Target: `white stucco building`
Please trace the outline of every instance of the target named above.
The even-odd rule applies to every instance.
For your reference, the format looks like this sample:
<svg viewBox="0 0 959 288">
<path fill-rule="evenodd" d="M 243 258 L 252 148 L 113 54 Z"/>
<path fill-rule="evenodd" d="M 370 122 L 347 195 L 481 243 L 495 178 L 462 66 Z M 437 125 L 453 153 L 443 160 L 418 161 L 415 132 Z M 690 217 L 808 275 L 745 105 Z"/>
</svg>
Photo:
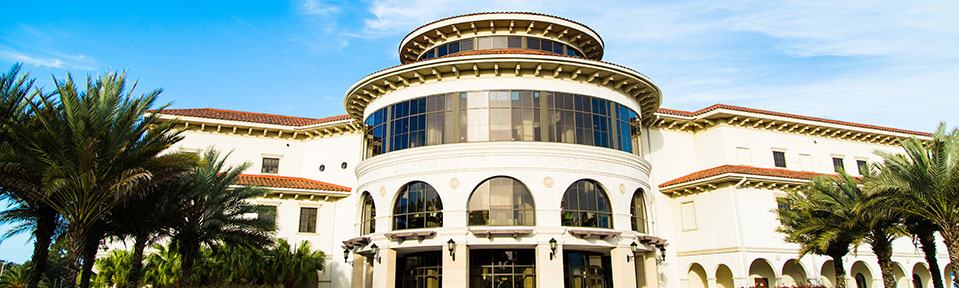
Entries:
<svg viewBox="0 0 959 288">
<path fill-rule="evenodd" d="M 309 241 L 330 256 L 317 287 L 740 287 L 763 283 L 772 286 L 831 282 L 832 265 L 827 258 L 810 255 L 797 260 L 798 246 L 784 242 L 776 231 L 775 199 L 819 174 L 834 174 L 839 165 L 856 176 L 858 166 L 880 160 L 872 151 L 897 151 L 896 138 L 930 136 L 925 133 L 724 105 L 688 112 L 660 108 L 663 92 L 648 78 L 635 70 L 601 61 L 605 44 L 599 34 L 583 24 L 557 17 L 531 13 L 482 13 L 445 18 L 415 29 L 399 45 L 400 65 L 379 71 L 358 80 L 346 93 L 343 104 L 347 115 L 315 119 L 213 109 L 175 109 L 163 111 L 162 119 L 180 119 L 186 138 L 174 148 L 192 152 L 212 146 L 233 152 L 230 161 L 255 163 L 243 177 L 244 183 L 270 187 L 271 194 L 252 201 L 276 207 L 277 235 L 294 243 Z M 907 239 L 898 239 L 894 246 L 899 287 L 933 287 L 921 252 Z M 845 260 L 851 286 L 882 287 L 876 259 L 865 244 Z M 945 247 L 941 247 L 940 265 L 946 265 Z"/>
</svg>

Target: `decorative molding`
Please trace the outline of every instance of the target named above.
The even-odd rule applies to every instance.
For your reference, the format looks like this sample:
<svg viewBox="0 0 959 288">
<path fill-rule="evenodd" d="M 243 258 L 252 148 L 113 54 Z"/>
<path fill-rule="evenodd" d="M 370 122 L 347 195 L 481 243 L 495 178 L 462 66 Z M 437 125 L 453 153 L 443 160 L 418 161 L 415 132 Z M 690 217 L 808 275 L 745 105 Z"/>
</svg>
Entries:
<svg viewBox="0 0 959 288">
<path fill-rule="evenodd" d="M 532 228 L 499 227 L 493 228 L 495 227 L 475 228 L 470 227 L 469 230 L 471 233 L 477 236 L 489 238 L 498 237 L 507 237 L 518 238 L 521 236 L 526 236 L 532 233 L 534 229 Z"/>
</svg>

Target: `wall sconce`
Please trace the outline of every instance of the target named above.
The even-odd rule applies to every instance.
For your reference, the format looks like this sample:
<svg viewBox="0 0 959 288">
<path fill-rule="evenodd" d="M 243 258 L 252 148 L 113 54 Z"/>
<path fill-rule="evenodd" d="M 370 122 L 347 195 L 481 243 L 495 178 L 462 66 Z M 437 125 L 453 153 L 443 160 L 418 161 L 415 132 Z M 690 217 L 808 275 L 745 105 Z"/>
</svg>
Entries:
<svg viewBox="0 0 959 288">
<path fill-rule="evenodd" d="M 450 239 L 447 243 L 447 248 L 451 257 L 452 257 L 452 260 L 455 261 L 455 250 L 456 244 L 454 240 L 452 239 Z"/>
<path fill-rule="evenodd" d="M 660 251 L 660 256 L 657 260 L 658 264 L 659 263 L 665 262 L 666 256 L 666 248 L 665 250 L 666 245 L 657 245 Z"/>
<path fill-rule="evenodd" d="M 631 253 L 626 256 L 627 263 L 634 259 L 636 258 L 635 253 L 636 253 L 638 249 L 638 245 L 636 242 L 632 242 L 630 245 L 630 251 Z"/>
<path fill-rule="evenodd" d="M 376 244 L 372 244 L 370 247 L 371 252 L 372 254 L 372 258 L 376 260 L 377 263 L 381 263 L 381 259 L 379 255 L 379 248 Z"/>
<path fill-rule="evenodd" d="M 350 263 L 349 258 L 350 252 L 351 252 L 349 248 L 347 247 L 345 247 L 343 251 L 343 256 L 345 264 L 346 263 Z"/>
<path fill-rule="evenodd" d="M 557 240 L 556 240 L 553 238 L 552 237 L 549 241 L 549 246 L 551 251 L 550 256 L 550 260 L 552 260 L 554 259 L 557 247 Z"/>
</svg>

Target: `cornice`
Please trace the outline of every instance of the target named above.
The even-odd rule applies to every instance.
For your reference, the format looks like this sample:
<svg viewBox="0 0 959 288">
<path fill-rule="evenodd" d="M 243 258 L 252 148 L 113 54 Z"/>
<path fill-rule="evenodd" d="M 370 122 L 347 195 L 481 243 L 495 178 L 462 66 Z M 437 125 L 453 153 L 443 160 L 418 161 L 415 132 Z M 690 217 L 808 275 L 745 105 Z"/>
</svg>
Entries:
<svg viewBox="0 0 959 288">
<path fill-rule="evenodd" d="M 305 126 L 291 126 L 215 119 L 198 117 L 168 115 L 160 114 L 159 121 L 178 121 L 176 128 L 182 131 L 212 133 L 229 135 L 297 140 L 310 140 L 318 138 L 330 137 L 360 133 L 362 128 L 356 121 L 350 119 Z"/>
</svg>

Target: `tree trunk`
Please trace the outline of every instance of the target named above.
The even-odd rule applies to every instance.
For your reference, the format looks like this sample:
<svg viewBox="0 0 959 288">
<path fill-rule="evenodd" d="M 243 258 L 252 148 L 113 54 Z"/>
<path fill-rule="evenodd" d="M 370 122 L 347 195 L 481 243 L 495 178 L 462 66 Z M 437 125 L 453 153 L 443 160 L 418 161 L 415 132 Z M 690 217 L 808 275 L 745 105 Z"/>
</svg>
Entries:
<svg viewBox="0 0 959 288">
<path fill-rule="evenodd" d="M 44 205 L 40 210 L 40 214 L 37 219 L 36 228 L 34 232 L 35 242 L 34 252 L 31 261 L 31 269 L 28 277 L 27 284 L 27 288 L 37 288 L 42 280 L 48 265 L 49 247 L 56 230 L 58 214 L 55 210 L 48 206 Z"/>
<path fill-rule="evenodd" d="M 86 234 L 88 237 L 85 244 L 86 244 L 82 252 L 82 260 L 83 262 L 80 280 L 77 287 L 80 288 L 89 288 L 92 276 L 92 270 L 95 264 L 96 254 L 99 247 L 99 243 L 104 234 L 101 230 L 94 228 L 91 232 Z M 95 224 L 96 227 L 102 224 Z"/>
<path fill-rule="evenodd" d="M 946 238 L 947 236 L 943 234 L 944 241 L 946 244 L 953 271 L 959 273 L 959 257 L 959 237 L 954 237 Z M 954 283 L 959 283 L 959 279 L 954 279 Z"/>
<path fill-rule="evenodd" d="M 196 259 L 199 252 L 199 243 L 180 243 L 179 251 L 181 258 L 181 274 L 178 287 L 193 287 L 194 281 L 193 277 L 194 275 L 193 271 Z"/>
<path fill-rule="evenodd" d="M 884 236 L 882 232 L 873 232 L 873 238 L 870 244 L 875 255 L 876 255 L 881 272 L 883 283 L 885 288 L 896 288 L 896 281 L 893 269 L 893 265 L 891 260 L 892 248 L 890 239 L 883 237 L 876 237 L 879 236 Z"/>
<path fill-rule="evenodd" d="M 927 264 L 932 275 L 932 279 L 934 283 L 934 288 L 944 288 L 941 274 L 936 256 L 936 249 L 934 231 L 930 229 L 931 230 L 925 230 L 917 233 L 917 237 L 920 243 L 920 247 L 924 254 Z"/>
<path fill-rule="evenodd" d="M 71 288 L 77 286 L 77 282 L 81 271 L 81 266 L 80 259 L 86 246 L 87 239 L 86 235 L 87 231 L 86 227 L 80 224 L 73 224 L 68 226 L 67 235 L 67 266 L 65 270 L 63 282 L 63 287 Z"/>
<path fill-rule="evenodd" d="M 134 249 L 131 261 L 131 268 L 127 276 L 127 283 L 126 288 L 134 288 L 139 287 L 139 283 L 142 276 L 143 260 L 143 256 L 144 250 L 148 240 L 148 236 L 139 235 L 134 238 Z"/>
<path fill-rule="evenodd" d="M 845 254 L 841 255 L 829 255 L 833 260 L 835 275 L 835 288 L 846 288 L 846 271 L 845 271 L 842 258 Z"/>
</svg>

